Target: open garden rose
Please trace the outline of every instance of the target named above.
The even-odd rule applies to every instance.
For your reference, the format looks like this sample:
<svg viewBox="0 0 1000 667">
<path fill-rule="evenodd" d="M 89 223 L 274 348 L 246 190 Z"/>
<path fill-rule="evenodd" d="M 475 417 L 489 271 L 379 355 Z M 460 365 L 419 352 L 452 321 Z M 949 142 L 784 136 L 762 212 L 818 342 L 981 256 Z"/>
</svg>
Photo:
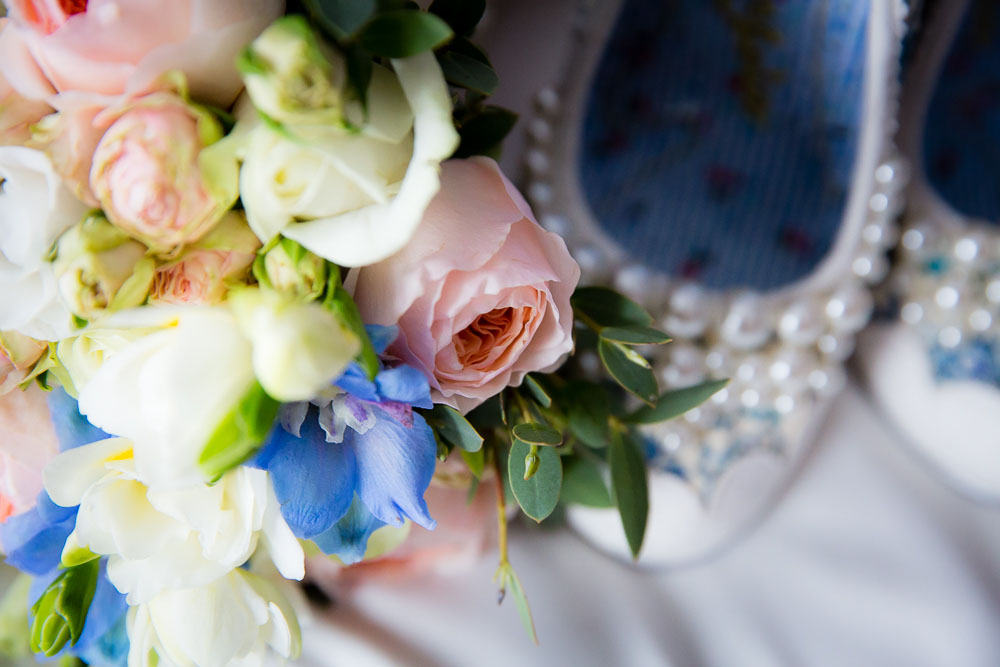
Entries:
<svg viewBox="0 0 1000 667">
<path fill-rule="evenodd" d="M 166 71 L 179 70 L 186 74 L 196 98 L 227 107 L 242 87 L 234 63 L 239 51 L 284 10 L 283 0 L 174 0 L 167 4 L 142 0 L 13 0 L 7 2 L 12 26 L 0 35 L 0 71 L 22 95 L 32 99 L 49 99 L 57 94 L 70 92 L 112 96 L 143 91 Z"/>
<path fill-rule="evenodd" d="M 389 351 L 426 373 L 435 401 L 447 404 L 466 412 L 509 385 L 518 385 L 526 373 L 553 371 L 573 348 L 571 296 L 581 273 L 561 238 L 542 229 L 533 218 L 528 205 L 491 159 L 451 160 L 442 166 L 442 189 L 426 210 L 418 232 L 400 253 L 358 271 L 354 295 L 366 322 L 398 326 L 401 333 Z"/>
<path fill-rule="evenodd" d="M 97 146 L 90 171 L 90 187 L 110 221 L 157 252 L 168 252 L 179 246 L 197 241 L 210 231 L 232 205 L 237 196 L 235 174 L 228 186 L 223 179 L 212 180 L 204 168 L 203 149 L 222 138 L 222 127 L 210 114 L 168 93 L 157 93 L 142 99 L 123 113 L 108 129 Z"/>
</svg>

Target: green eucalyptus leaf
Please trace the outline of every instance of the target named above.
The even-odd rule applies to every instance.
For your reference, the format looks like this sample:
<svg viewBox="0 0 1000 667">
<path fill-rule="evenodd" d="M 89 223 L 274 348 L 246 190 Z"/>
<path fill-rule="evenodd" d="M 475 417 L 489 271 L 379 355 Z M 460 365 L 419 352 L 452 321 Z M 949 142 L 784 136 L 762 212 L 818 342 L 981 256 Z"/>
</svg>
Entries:
<svg viewBox="0 0 1000 667">
<path fill-rule="evenodd" d="M 660 422 L 675 418 L 698 406 L 729 383 L 728 379 L 710 381 L 694 386 L 669 391 L 662 394 L 653 405 L 644 406 L 626 416 L 625 420 L 633 423 L 648 424 Z"/>
<path fill-rule="evenodd" d="M 432 410 L 423 412 L 423 416 L 439 435 L 448 442 L 466 452 L 476 452 L 482 450 L 483 438 L 472 425 L 458 410 L 443 404 L 436 404 Z"/>
<path fill-rule="evenodd" d="M 613 379 L 625 389 L 641 400 L 652 405 L 658 395 L 658 389 L 655 377 L 648 363 L 640 365 L 632 355 L 633 351 L 620 344 L 601 339 L 598 344 L 598 352 L 604 366 Z M 640 355 L 639 360 L 644 361 Z"/>
<path fill-rule="evenodd" d="M 33 620 L 30 632 L 30 645 L 33 652 L 52 658 L 68 643 L 75 644 L 79 641 L 96 588 L 100 567 L 100 561 L 93 560 L 86 563 L 63 570 L 44 592 L 32 607 Z"/>
<path fill-rule="evenodd" d="M 634 558 L 638 558 L 643 542 L 647 524 L 649 507 L 647 473 L 640 445 L 632 438 L 618 434 L 614 439 L 609 449 L 608 458 L 611 476 L 613 497 L 617 505 L 628 544 Z"/>
<path fill-rule="evenodd" d="M 513 568 L 507 565 L 504 580 L 504 588 L 514 601 L 525 630 L 533 642 L 537 645 L 538 641 L 537 635 L 532 615 L 528 601 L 522 585 Z"/>
<path fill-rule="evenodd" d="M 574 309 L 600 327 L 649 327 L 654 319 L 638 304 L 613 290 L 601 287 L 581 287 L 576 290 L 571 299 Z"/>
<path fill-rule="evenodd" d="M 454 157 L 462 158 L 478 155 L 486 155 L 495 150 L 516 124 L 518 117 L 516 113 L 496 106 L 486 106 L 461 119 L 459 130 L 461 143 Z"/>
<path fill-rule="evenodd" d="M 312 17 L 318 25 L 338 40 L 347 39 L 360 29 L 374 15 L 376 8 L 376 0 L 304 0 L 304 4 Z"/>
<path fill-rule="evenodd" d="M 653 344 L 665 344 L 671 340 L 665 333 L 650 327 L 635 325 L 636 326 L 616 327 L 603 327 L 600 332 L 600 337 L 606 340 L 630 345 Z"/>
<path fill-rule="evenodd" d="M 233 409 L 222 420 L 202 451 L 199 460 L 199 468 L 211 479 L 218 479 L 227 471 L 243 462 L 262 445 L 270 432 L 277 417 L 280 403 L 269 396 L 256 380 Z"/>
<path fill-rule="evenodd" d="M 482 18 L 486 7 L 486 0 L 434 0 L 428 10 L 440 17 L 459 35 L 468 35 L 472 33 Z"/>
<path fill-rule="evenodd" d="M 529 445 L 544 446 L 557 446 L 561 445 L 563 440 L 562 435 L 559 431 L 547 425 L 535 423 L 523 423 L 513 426 L 512 433 L 514 438 Z"/>
<path fill-rule="evenodd" d="M 559 454 L 551 447 L 538 448 L 539 465 L 535 474 L 528 480 L 524 480 L 525 470 L 525 460 L 531 450 L 530 445 L 515 439 L 508 457 L 508 481 L 515 498 L 525 514 L 539 523 L 552 513 L 558 503 L 562 480 L 562 466 Z"/>
<path fill-rule="evenodd" d="M 391 58 L 405 58 L 431 50 L 452 38 L 453 32 L 446 22 L 433 14 L 417 10 L 403 9 L 380 13 L 364 27 L 358 38 L 360 46 L 374 55 Z"/>
<path fill-rule="evenodd" d="M 588 459 L 580 457 L 573 457 L 564 463 L 564 474 L 560 502 L 598 508 L 608 508 L 614 506 L 606 484 L 596 463 Z"/>
<path fill-rule="evenodd" d="M 479 450 L 473 451 L 467 451 L 460 448 L 459 453 L 471 472 L 477 480 L 481 479 L 485 466 L 485 453 L 481 446 Z"/>
<path fill-rule="evenodd" d="M 582 384 L 571 385 L 565 393 L 565 400 L 568 404 L 569 429 L 574 436 L 586 445 L 595 448 L 604 448 L 608 446 L 610 436 L 609 425 L 611 402 L 607 391 L 602 385 Z"/>
<path fill-rule="evenodd" d="M 439 56 L 438 60 L 447 81 L 453 85 L 478 92 L 487 95 L 492 95 L 499 83 L 499 77 L 491 65 L 484 63 L 479 60 L 455 51 L 448 51 Z"/>
<path fill-rule="evenodd" d="M 531 375 L 526 375 L 524 379 L 524 384 L 529 390 L 539 404 L 546 408 L 552 407 L 552 399 L 550 395 L 536 378 Z"/>
</svg>

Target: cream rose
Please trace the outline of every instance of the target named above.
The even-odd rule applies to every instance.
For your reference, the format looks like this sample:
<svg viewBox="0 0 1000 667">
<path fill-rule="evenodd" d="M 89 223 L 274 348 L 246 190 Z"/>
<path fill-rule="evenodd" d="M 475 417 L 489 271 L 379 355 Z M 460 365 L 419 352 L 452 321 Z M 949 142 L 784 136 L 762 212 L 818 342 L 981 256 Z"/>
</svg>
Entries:
<svg viewBox="0 0 1000 667">
<path fill-rule="evenodd" d="M 442 190 L 427 209 L 417 233 L 403 250 L 386 260 L 358 271 L 354 295 L 366 323 L 399 326 L 400 335 L 389 351 L 425 373 L 435 400 L 466 412 L 509 385 L 519 385 L 527 372 L 548 372 L 558 367 L 573 347 L 571 295 L 579 279 L 580 269 L 570 256 L 562 239 L 538 226 L 523 198 L 488 158 L 448 161 L 442 170 Z"/>
<path fill-rule="evenodd" d="M 422 214 L 439 187 L 439 163 L 454 151 L 459 141 L 451 116 L 451 100 L 440 68 L 431 52 L 392 62 L 393 71 L 376 64 L 369 87 L 367 119 L 357 102 L 344 112 L 357 131 L 334 125 L 286 125 L 287 133 L 279 133 L 253 117 L 242 120 L 236 133 L 248 135 L 240 178 L 240 193 L 251 226 L 265 244 L 280 233 L 322 257 L 344 266 L 362 266 L 384 259 L 406 245 L 419 223 Z"/>
</svg>

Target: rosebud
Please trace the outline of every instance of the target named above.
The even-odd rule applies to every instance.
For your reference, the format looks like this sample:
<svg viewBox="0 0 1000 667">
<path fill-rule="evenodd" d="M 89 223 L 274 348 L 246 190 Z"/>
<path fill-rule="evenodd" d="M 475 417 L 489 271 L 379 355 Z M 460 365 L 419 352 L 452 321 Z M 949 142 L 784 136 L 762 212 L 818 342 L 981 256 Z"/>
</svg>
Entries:
<svg viewBox="0 0 1000 667">
<path fill-rule="evenodd" d="M 261 243 L 247 225 L 243 214 L 233 211 L 206 237 L 196 244 L 185 248 L 177 259 L 156 269 L 150 295 L 150 303 L 185 304 L 216 304 L 222 301 L 231 286 L 243 284 Z"/>
<path fill-rule="evenodd" d="M 217 119 L 205 110 L 169 93 L 157 93 L 141 99 L 129 109 L 123 112 L 104 134 L 95 152 L 90 173 L 90 187 L 110 221 L 157 252 L 166 253 L 202 238 L 220 221 L 236 200 L 238 187 L 235 164 L 215 164 L 216 153 L 205 149 L 223 137 L 223 130 Z"/>
<path fill-rule="evenodd" d="M 41 342 L 15 331 L 0 332 L 0 395 L 4 395 L 13 389 L 27 377 L 28 371 L 42 355 L 48 347 L 47 343 Z"/>
<path fill-rule="evenodd" d="M 62 299 L 74 314 L 84 319 L 90 319 L 106 310 L 117 310 L 140 305 L 146 298 L 153 273 L 154 261 L 146 257 L 147 248 L 111 224 L 101 215 L 95 213 L 63 234 L 57 243 L 54 267 Z"/>
<path fill-rule="evenodd" d="M 301 300 L 311 301 L 319 298 L 325 288 L 327 277 L 327 267 L 324 259 L 306 250 L 300 245 L 290 239 L 283 238 L 255 262 L 254 271 L 255 275 L 262 286 L 285 294 Z"/>
<path fill-rule="evenodd" d="M 275 22 L 247 47 L 237 63 L 254 107 L 270 118 L 281 123 L 304 124 L 339 124 L 342 119 L 342 94 L 346 79 L 346 64 L 342 55 L 322 43 L 303 17 L 289 16 Z"/>
</svg>

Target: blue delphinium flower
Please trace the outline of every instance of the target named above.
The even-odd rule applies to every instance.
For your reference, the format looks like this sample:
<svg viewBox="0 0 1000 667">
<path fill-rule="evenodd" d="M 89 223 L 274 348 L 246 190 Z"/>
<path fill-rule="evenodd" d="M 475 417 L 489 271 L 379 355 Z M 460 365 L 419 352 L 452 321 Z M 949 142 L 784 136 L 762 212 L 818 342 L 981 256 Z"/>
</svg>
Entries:
<svg viewBox="0 0 1000 667">
<path fill-rule="evenodd" d="M 432 408 L 429 386 L 420 372 L 405 365 L 382 369 L 372 381 L 356 363 L 351 365 L 327 397 L 312 402 L 286 405 L 282 407 L 281 423 L 254 460 L 256 465 L 269 471 L 285 519 L 297 537 L 313 539 L 324 552 L 338 555 L 344 562 L 353 563 L 363 559 L 369 536 L 382 525 L 402 525 L 406 518 L 429 530 L 437 525 L 429 515 L 423 496 L 434 473 L 437 447 L 433 432 L 413 407 Z M 388 328 L 368 329 L 379 353 L 392 338 L 394 331 Z"/>
</svg>

